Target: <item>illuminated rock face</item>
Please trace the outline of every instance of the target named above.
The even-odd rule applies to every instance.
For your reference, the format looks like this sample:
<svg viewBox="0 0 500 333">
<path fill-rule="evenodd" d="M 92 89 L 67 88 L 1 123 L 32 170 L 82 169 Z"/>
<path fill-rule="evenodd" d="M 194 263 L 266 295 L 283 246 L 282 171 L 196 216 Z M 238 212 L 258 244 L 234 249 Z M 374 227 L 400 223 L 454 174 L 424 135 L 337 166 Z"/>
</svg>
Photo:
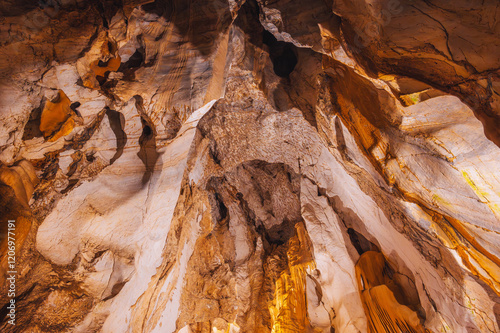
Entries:
<svg viewBox="0 0 500 333">
<path fill-rule="evenodd" d="M 4 282 L 7 264 L 6 220 L 16 219 L 18 318 L 14 328 L 2 317 L 1 332 L 265 332 L 272 333 L 325 332 L 500 332 L 500 212 L 499 67 L 499 13 L 495 1 L 448 3 L 444 1 L 274 1 L 248 0 L 87 2 L 70 0 L 41 3 L 0 1 L 2 41 L 0 63 L 0 214 L 2 221 L 0 272 Z M 3 308 L 9 301 L 3 282 L 0 299 Z"/>
<path fill-rule="evenodd" d="M 63 91 L 59 90 L 56 95 L 55 101 L 53 102 L 49 100 L 46 101 L 44 108 L 41 114 L 40 123 L 40 130 L 45 138 L 48 138 L 48 141 L 55 141 L 61 137 L 70 134 L 75 125 L 75 122 L 72 116 L 74 114 L 70 108 L 71 102 Z"/>
<path fill-rule="evenodd" d="M 369 330 L 371 332 L 425 332 L 421 324 L 417 314 L 404 304 L 408 302 L 406 297 L 404 288 L 396 283 L 391 277 L 394 273 L 380 252 L 369 251 L 362 254 L 356 265 L 356 274 L 361 297 L 367 317 Z M 421 306 L 418 303 L 412 305 Z"/>
<path fill-rule="evenodd" d="M 307 313 L 307 306 L 306 281 L 307 271 L 315 269 L 314 262 L 310 252 L 311 247 L 311 243 L 303 224 L 296 224 L 296 234 L 289 239 L 287 253 L 288 266 L 286 270 L 280 274 L 279 278 L 276 282 L 275 291 L 275 296 L 273 304 L 270 308 L 272 325 L 272 332 L 303 332 L 310 329 Z"/>
</svg>

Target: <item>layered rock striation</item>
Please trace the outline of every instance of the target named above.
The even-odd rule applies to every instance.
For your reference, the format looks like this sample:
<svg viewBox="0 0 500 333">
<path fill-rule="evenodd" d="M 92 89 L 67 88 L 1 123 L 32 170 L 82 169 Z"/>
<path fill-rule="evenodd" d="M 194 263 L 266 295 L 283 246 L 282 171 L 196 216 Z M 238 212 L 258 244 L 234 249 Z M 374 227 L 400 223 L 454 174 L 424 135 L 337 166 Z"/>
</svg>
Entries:
<svg viewBox="0 0 500 333">
<path fill-rule="evenodd" d="M 0 246 L 1 332 L 241 332 L 344 332 L 349 333 L 500 332 L 500 57 L 500 9 L 496 1 L 349 1 L 179 0 L 67 1 L 53 0 L 36 3 L 28 1 L 0 1 L 0 95 L 0 211 L 2 231 Z M 16 326 L 9 324 L 7 220 L 16 220 Z"/>
</svg>

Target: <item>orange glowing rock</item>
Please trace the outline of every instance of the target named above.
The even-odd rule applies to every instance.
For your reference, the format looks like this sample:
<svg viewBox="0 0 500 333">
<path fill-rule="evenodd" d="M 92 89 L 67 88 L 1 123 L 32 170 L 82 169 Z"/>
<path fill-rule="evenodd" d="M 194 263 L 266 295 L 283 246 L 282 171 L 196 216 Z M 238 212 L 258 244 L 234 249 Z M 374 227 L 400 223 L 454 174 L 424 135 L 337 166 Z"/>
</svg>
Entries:
<svg viewBox="0 0 500 333">
<path fill-rule="evenodd" d="M 370 332 L 378 333 L 389 332 L 420 333 L 426 332 L 421 324 L 419 319 L 416 313 L 407 307 L 398 303 L 392 291 L 385 285 L 378 285 L 362 292 L 362 299 L 369 318 L 368 324 Z"/>
<path fill-rule="evenodd" d="M 394 281 L 385 272 L 386 261 L 383 254 L 375 251 L 369 251 L 362 254 L 356 265 L 356 276 L 364 308 L 368 321 L 369 332 L 376 333 L 390 333 L 394 332 L 415 333 L 423 333 L 427 332 L 421 323 L 417 313 L 412 310 L 408 307 L 399 303 L 394 294 Z"/>
<path fill-rule="evenodd" d="M 29 205 L 28 204 L 28 200 L 26 190 L 23 183 L 21 178 L 18 173 L 14 170 L 10 168 L 6 167 L 2 167 L 0 170 L 0 182 L 7 185 L 13 189 L 17 199 L 25 206 Z"/>
<path fill-rule="evenodd" d="M 117 71 L 120 66 L 121 62 L 121 60 L 120 56 L 115 57 L 117 58 L 110 58 L 106 66 L 101 67 L 98 60 L 92 62 L 90 66 L 90 68 L 94 73 L 96 76 L 100 76 L 104 77 L 106 72 L 112 72 Z"/>
<path fill-rule="evenodd" d="M 6 235 L 10 228 L 15 235 L 15 253 L 19 252 L 31 228 L 31 221 L 29 209 L 29 203 L 35 188 L 39 181 L 32 164 L 25 160 L 21 160 L 11 167 L 3 166 L 0 167 L 0 204 L 5 205 L 1 215 L 5 219 L 0 225 L 0 233 Z M 8 257 L 9 239 L 6 237 L 0 237 L 0 280 L 4 279 L 8 270 Z M 12 224 L 7 222 L 13 218 Z M 8 190 L 6 186 L 10 187 L 12 191 Z"/>
<path fill-rule="evenodd" d="M 73 113 L 71 109 L 71 102 L 63 91 L 59 89 L 58 95 L 55 101 L 46 101 L 44 108 L 41 115 L 40 126 L 40 130 L 45 138 L 50 141 L 54 141 L 61 137 L 70 133 L 74 127 L 75 123 L 71 117 Z"/>
<path fill-rule="evenodd" d="M 273 324 L 272 329 L 272 333 L 279 333 L 306 332 L 309 326 L 309 321 L 307 315 L 307 302 L 305 289 L 307 269 L 315 269 L 315 264 L 310 251 L 312 247 L 306 230 L 302 222 L 295 225 L 297 235 L 289 239 L 287 252 L 288 262 L 288 270 L 282 273 L 276 282 L 275 289 L 275 296 L 273 302 L 269 307 Z"/>
<path fill-rule="evenodd" d="M 75 123 L 74 118 L 70 117 L 70 119 L 69 117 L 60 128 L 61 129 L 48 140 L 49 141 L 55 141 L 61 137 L 62 137 L 69 134 L 73 129 L 75 127 Z"/>
<path fill-rule="evenodd" d="M 27 207 L 29 202 L 34 191 L 34 187 L 38 183 L 38 179 L 35 173 L 35 170 L 31 163 L 23 159 L 14 166 L 10 167 L 4 166 L 0 167 L 0 182 L 12 188 L 16 196 L 17 200 Z"/>
<path fill-rule="evenodd" d="M 101 59 L 98 59 L 91 62 L 89 66 L 89 71 L 83 78 L 83 86 L 93 89 L 99 89 L 100 85 L 98 77 L 105 79 L 108 72 L 116 72 L 119 68 L 121 64 L 121 57 L 118 55 L 115 56 L 111 50 L 109 43 L 104 43 L 101 48 Z M 107 61 L 103 63 L 102 59 L 107 59 Z"/>
<path fill-rule="evenodd" d="M 434 228 L 439 239 L 448 247 L 457 251 L 464 264 L 473 274 L 477 276 L 491 287 L 497 295 L 500 295 L 500 259 L 489 251 L 477 241 L 473 235 L 465 226 L 462 222 L 449 216 L 445 217 L 438 214 L 433 214 Z"/>
<path fill-rule="evenodd" d="M 17 215 L 14 221 L 15 229 L 15 253 L 19 253 L 26 239 L 31 228 L 32 223 L 31 219 L 26 216 L 22 215 Z M 0 279 L 4 280 L 6 276 L 7 272 L 11 270 L 8 265 L 9 257 L 8 253 L 9 247 L 8 238 L 6 237 L 0 241 Z M 8 230 L 9 224 L 7 223 L 8 219 L 4 221 L 1 226 L 1 231 L 6 234 Z"/>
</svg>

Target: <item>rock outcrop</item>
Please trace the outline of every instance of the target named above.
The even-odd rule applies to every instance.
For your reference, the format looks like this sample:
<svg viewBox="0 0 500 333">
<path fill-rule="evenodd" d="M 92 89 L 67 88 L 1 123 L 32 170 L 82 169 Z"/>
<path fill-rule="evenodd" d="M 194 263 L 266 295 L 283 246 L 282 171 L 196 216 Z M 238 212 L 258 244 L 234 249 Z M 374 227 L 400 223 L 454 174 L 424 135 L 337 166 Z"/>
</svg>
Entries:
<svg viewBox="0 0 500 333">
<path fill-rule="evenodd" d="M 376 1 L 209 0 L 205 1 L 165 0 L 53 0 L 40 2 L 0 0 L 0 54 L 0 210 L 2 233 L 0 244 L 1 332 L 270 332 L 371 332 L 500 332 L 500 8 L 497 1 L 384 0 Z M 11 249 L 16 254 L 16 326 L 9 323 L 9 255 Z M 8 242 L 8 220 L 15 220 L 15 246 Z"/>
</svg>

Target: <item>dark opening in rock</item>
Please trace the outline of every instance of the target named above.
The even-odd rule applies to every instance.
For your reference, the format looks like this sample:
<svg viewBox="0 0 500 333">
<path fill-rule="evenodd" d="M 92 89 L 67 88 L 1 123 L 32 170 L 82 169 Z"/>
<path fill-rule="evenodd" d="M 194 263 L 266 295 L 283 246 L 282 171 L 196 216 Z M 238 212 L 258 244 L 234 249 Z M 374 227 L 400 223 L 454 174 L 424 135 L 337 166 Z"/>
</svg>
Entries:
<svg viewBox="0 0 500 333">
<path fill-rule="evenodd" d="M 138 154 L 139 158 L 142 160 L 146 168 L 142 181 L 145 185 L 149 180 L 154 171 L 154 167 L 156 163 L 159 156 L 158 152 L 156 150 L 156 142 L 154 126 L 150 119 L 146 119 L 145 117 L 141 117 L 141 120 L 143 127 L 142 135 L 139 139 L 140 150 Z"/>
<path fill-rule="evenodd" d="M 348 234 L 352 244 L 354 246 L 358 253 L 360 255 L 368 251 L 378 251 L 378 247 L 365 238 L 362 234 L 357 232 L 353 229 L 348 227 L 347 232 Z"/>
<path fill-rule="evenodd" d="M 115 154 L 110 161 L 110 164 L 113 164 L 123 153 L 124 148 L 127 141 L 127 136 L 123 128 L 125 121 L 123 114 L 115 110 L 107 109 L 106 114 L 109 120 L 110 126 L 114 133 L 116 137 L 117 143 L 116 153 Z"/>
<path fill-rule="evenodd" d="M 144 65 L 144 49 L 141 47 L 134 52 L 126 62 L 121 63 L 121 64 L 118 70 L 125 73 L 127 69 L 136 69 Z"/>
<path fill-rule="evenodd" d="M 294 44 L 278 41 L 269 31 L 263 30 L 263 41 L 269 48 L 269 52 L 275 74 L 281 77 L 288 77 L 293 70 L 294 70 L 298 60 L 296 54 L 294 50 Z"/>
<path fill-rule="evenodd" d="M 82 117 L 81 113 L 76 109 L 82 104 L 79 102 L 75 102 L 71 104 L 70 107 L 75 113 L 77 115 L 80 117 Z"/>
<path fill-rule="evenodd" d="M 28 121 L 25 126 L 23 135 L 22 140 L 30 140 L 36 137 L 40 137 L 42 136 L 42 132 L 40 130 L 40 124 L 42 108 L 38 106 L 38 108 L 33 109 L 30 115 L 30 117 Z"/>
<path fill-rule="evenodd" d="M 88 162 L 92 163 L 96 158 L 94 155 L 94 153 L 90 153 L 86 155 L 86 158 Z"/>
<path fill-rule="evenodd" d="M 150 137 L 152 133 L 152 129 L 148 126 L 146 126 L 148 125 L 144 126 L 143 131 L 143 136 L 146 138 Z"/>
</svg>

